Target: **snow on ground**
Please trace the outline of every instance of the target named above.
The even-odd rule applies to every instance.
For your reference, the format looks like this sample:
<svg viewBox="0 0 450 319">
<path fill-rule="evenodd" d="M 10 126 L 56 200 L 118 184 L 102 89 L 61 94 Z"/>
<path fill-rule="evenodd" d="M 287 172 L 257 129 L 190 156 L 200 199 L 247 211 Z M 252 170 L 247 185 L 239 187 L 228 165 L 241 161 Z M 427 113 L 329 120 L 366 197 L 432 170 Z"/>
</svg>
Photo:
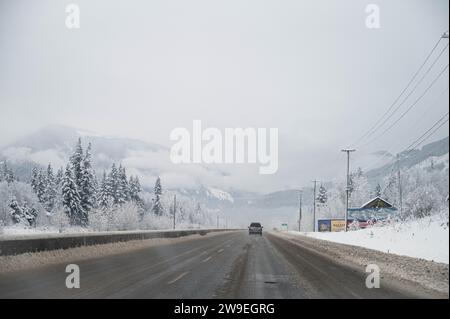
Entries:
<svg viewBox="0 0 450 319">
<path fill-rule="evenodd" d="M 449 264 L 449 238 L 448 213 L 441 214 L 401 223 L 399 222 L 388 225 L 368 228 L 360 230 L 346 232 L 331 232 L 315 233 L 309 232 L 305 233 L 301 233 L 294 231 L 289 231 L 291 233 L 339 243 L 364 247 L 388 253 L 407 256 L 429 260 Z"/>
</svg>

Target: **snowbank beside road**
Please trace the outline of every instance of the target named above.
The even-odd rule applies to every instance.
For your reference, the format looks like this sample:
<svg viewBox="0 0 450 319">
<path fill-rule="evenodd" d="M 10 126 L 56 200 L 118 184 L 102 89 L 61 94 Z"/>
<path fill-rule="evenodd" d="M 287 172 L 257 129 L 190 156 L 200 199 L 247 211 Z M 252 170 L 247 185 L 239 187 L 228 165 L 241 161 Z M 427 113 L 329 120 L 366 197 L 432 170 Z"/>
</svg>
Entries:
<svg viewBox="0 0 450 319">
<path fill-rule="evenodd" d="M 313 232 L 301 233 L 293 231 L 289 233 L 350 245 L 354 245 L 389 253 L 434 261 L 449 264 L 449 237 L 448 212 L 441 214 L 401 223 L 398 222 L 388 225 L 347 232 L 347 233 L 342 232 L 312 233 Z"/>
</svg>

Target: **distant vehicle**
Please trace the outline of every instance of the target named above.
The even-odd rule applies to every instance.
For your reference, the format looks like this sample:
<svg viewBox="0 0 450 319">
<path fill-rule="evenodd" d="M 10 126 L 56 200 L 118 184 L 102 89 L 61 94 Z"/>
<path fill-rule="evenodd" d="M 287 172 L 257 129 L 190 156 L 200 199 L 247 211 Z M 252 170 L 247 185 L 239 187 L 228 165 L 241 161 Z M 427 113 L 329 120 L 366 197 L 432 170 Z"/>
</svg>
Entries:
<svg viewBox="0 0 450 319">
<path fill-rule="evenodd" d="M 249 235 L 253 234 L 257 234 L 262 235 L 262 230 L 263 228 L 260 223 L 256 222 L 252 222 L 248 228 L 249 230 Z"/>
</svg>

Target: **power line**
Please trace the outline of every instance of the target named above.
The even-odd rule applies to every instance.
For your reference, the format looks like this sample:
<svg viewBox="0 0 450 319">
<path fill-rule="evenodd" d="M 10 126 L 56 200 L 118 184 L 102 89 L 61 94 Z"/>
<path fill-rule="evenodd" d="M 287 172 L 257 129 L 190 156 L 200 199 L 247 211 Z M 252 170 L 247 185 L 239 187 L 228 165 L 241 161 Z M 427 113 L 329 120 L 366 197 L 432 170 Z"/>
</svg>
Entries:
<svg viewBox="0 0 450 319">
<path fill-rule="evenodd" d="M 405 149 L 404 151 L 409 151 L 407 154 L 414 149 L 420 145 L 426 140 L 430 137 L 450 119 L 444 119 L 449 115 L 449 112 L 448 112 L 443 116 L 429 129 L 421 136 Z M 425 135 L 426 137 L 421 141 L 419 140 L 421 140 Z M 432 132 L 427 136 L 427 135 L 430 131 Z M 415 144 L 419 141 L 420 141 L 418 144 Z"/>
<path fill-rule="evenodd" d="M 450 64 L 447 64 L 445 68 L 437 75 L 431 83 L 419 97 L 401 114 L 399 118 L 398 118 L 380 134 L 372 139 L 363 146 L 368 145 L 372 143 L 377 140 L 389 131 L 413 109 L 417 104 L 428 92 L 434 85 L 448 68 Z"/>
<path fill-rule="evenodd" d="M 435 44 L 429 53 L 424 61 L 417 70 L 414 74 L 413 76 L 405 87 L 390 106 L 387 110 L 381 117 L 369 130 L 353 143 L 353 145 L 356 145 L 362 141 L 366 137 L 371 135 L 373 130 L 374 129 L 380 124 L 391 111 L 403 95 L 414 81 L 420 72 L 426 64 L 444 37 L 442 35 L 437 42 Z"/>
<path fill-rule="evenodd" d="M 422 113 L 419 117 L 417 121 L 416 121 L 409 127 L 414 128 L 418 125 L 419 122 L 423 121 L 424 116 L 429 112 L 431 108 L 435 107 L 438 103 L 443 95 L 449 90 L 449 86 L 447 86 L 438 96 L 431 104 L 432 105 L 424 110 L 426 111 Z M 377 166 L 387 158 L 387 157 L 392 156 L 390 153 L 386 153 L 383 155 L 374 161 L 373 161 L 368 165 L 366 166 L 365 170 L 368 171 Z M 392 149 L 398 149 L 401 145 L 401 143 L 397 143 Z"/>
<path fill-rule="evenodd" d="M 381 123 L 372 132 L 368 137 L 369 137 L 375 133 L 385 125 L 405 103 L 411 96 L 416 90 L 430 72 L 447 48 L 448 48 L 449 44 L 447 44 L 441 51 L 430 66 L 425 72 L 420 79 L 415 85 L 412 89 L 397 107 L 395 108 L 387 119 L 387 120 Z"/>
<path fill-rule="evenodd" d="M 401 153 L 407 152 L 402 156 L 407 156 L 414 150 L 421 145 L 437 132 L 439 129 L 449 121 L 449 118 L 445 119 L 445 117 L 447 117 L 449 113 L 445 115 L 440 119 L 426 132 L 414 142 L 404 150 Z M 444 120 L 441 124 L 437 124 L 443 120 Z M 428 135 L 426 134 L 429 133 Z"/>
<path fill-rule="evenodd" d="M 448 43 L 443 49 L 438 56 L 416 84 L 414 87 L 407 95 L 403 100 L 393 111 L 387 119 L 387 120 L 378 125 L 375 130 L 374 129 L 370 135 L 366 137 L 369 137 L 375 133 L 385 125 L 395 114 L 404 104 L 415 91 L 432 69 L 449 45 Z M 378 136 L 367 143 L 366 144 L 366 145 L 371 143 L 375 140 L 378 139 L 379 136 Z M 420 100 L 423 96 L 424 94 L 418 99 Z M 384 132 L 380 135 L 381 136 L 386 132 Z M 415 104 L 419 101 L 417 101 L 413 103 Z M 430 90 L 429 89 L 428 87 L 426 91 Z M 387 131 L 391 128 L 389 128 L 385 131 Z M 440 77 L 441 73 L 440 75 L 437 77 Z M 410 109 L 412 108 L 411 106 Z"/>
<path fill-rule="evenodd" d="M 421 145 L 432 136 L 444 125 L 450 120 L 447 118 L 449 114 L 449 112 L 448 112 L 444 115 L 436 122 L 425 132 L 418 138 L 407 147 L 397 154 L 401 154 L 406 153 L 402 156 L 406 156 L 408 155 L 415 149 Z M 395 158 L 392 162 L 392 160 L 388 163 L 385 165 L 391 165 L 395 163 Z"/>
<path fill-rule="evenodd" d="M 406 96 L 398 106 L 394 109 L 390 115 L 386 120 L 386 121 L 380 123 L 373 132 L 366 137 L 369 137 L 374 134 L 386 124 L 395 114 L 405 103 L 416 90 L 430 72 L 447 48 L 448 48 L 449 44 L 447 44 L 441 51 L 430 66 L 425 72 L 412 89 Z"/>
</svg>

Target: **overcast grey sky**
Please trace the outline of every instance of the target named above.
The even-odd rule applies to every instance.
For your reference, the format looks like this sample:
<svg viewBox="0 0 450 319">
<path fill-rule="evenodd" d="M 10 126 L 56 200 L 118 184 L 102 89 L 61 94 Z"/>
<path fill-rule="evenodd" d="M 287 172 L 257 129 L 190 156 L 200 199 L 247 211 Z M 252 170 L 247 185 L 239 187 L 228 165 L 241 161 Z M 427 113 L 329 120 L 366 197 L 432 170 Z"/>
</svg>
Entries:
<svg viewBox="0 0 450 319">
<path fill-rule="evenodd" d="M 224 127 L 277 127 L 280 131 L 280 156 L 279 173 L 275 176 L 255 177 L 255 183 L 273 184 L 278 188 L 296 187 L 309 182 L 312 178 L 328 179 L 340 174 L 345 165 L 339 150 L 364 133 L 389 106 L 406 84 L 443 32 L 448 29 L 449 0 L 386 0 L 380 1 L 342 0 L 229 0 L 225 1 L 195 0 L 108 1 L 104 0 L 50 1 L 0 0 L 0 147 L 51 122 L 73 126 L 106 134 L 132 137 L 170 146 L 169 133 L 175 127 L 191 127 L 194 119 L 201 119 L 205 126 Z M 418 105 L 388 134 L 359 152 L 358 156 L 380 149 L 395 151 L 407 146 L 448 110 L 448 91 L 439 96 L 448 85 L 448 70 Z M 81 12 L 81 29 L 70 30 L 65 27 L 65 6 L 69 3 L 79 4 Z M 365 24 L 367 14 L 364 9 L 369 2 L 380 6 L 381 29 L 368 29 Z M 448 49 L 417 92 L 421 92 L 448 61 Z M 433 139 L 449 134 L 447 124 Z"/>
</svg>

